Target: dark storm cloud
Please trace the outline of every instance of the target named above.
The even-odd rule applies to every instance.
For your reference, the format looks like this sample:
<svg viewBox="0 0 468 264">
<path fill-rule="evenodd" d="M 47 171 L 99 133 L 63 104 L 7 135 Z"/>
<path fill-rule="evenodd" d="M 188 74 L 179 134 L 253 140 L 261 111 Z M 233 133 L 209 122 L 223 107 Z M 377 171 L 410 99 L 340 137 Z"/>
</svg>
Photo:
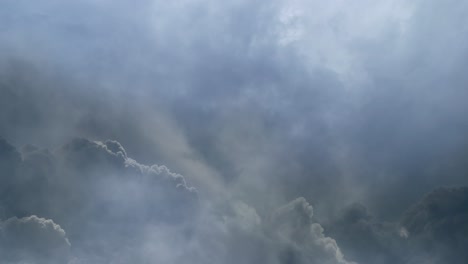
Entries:
<svg viewBox="0 0 468 264">
<path fill-rule="evenodd" d="M 2 232 L 1 249 L 9 253 L 2 256 L 11 263 L 20 263 L 27 261 L 34 263 L 88 263 L 107 263 L 135 261 L 142 263 L 157 261 L 161 263 L 229 263 L 240 260 L 235 254 L 243 255 L 244 263 L 252 263 L 262 260 L 272 263 L 308 263 L 312 261 L 324 263 L 347 263 L 336 242 L 323 234 L 323 228 L 312 219 L 312 207 L 302 197 L 274 211 L 273 215 L 259 216 L 254 208 L 240 201 L 230 200 L 216 204 L 209 203 L 200 204 L 194 188 L 188 187 L 183 176 L 174 173 L 164 166 L 148 166 L 140 164 L 128 157 L 122 145 L 116 141 L 96 142 L 77 138 L 52 152 L 29 145 L 22 148 L 22 155 L 6 141 L 2 141 L 2 162 L 16 157 L 13 168 L 1 168 L 13 174 L 11 178 L 2 177 L 2 186 L 9 188 L 2 191 L 3 221 L 0 226 Z M 209 243 L 214 243 L 219 250 L 214 250 Z M 54 220 L 47 220 L 34 215 L 43 216 Z M 229 208 L 227 212 L 221 208 Z"/>
<path fill-rule="evenodd" d="M 322 226 L 316 223 L 312 220 L 313 214 L 313 207 L 303 198 L 299 198 L 278 209 L 274 213 L 271 221 L 273 230 L 277 232 L 278 237 L 276 240 L 280 241 L 283 239 L 289 242 L 290 246 L 287 250 L 282 252 L 282 262 L 289 263 L 308 263 L 312 262 L 327 263 L 351 263 L 345 260 L 335 240 L 324 235 Z"/>
<path fill-rule="evenodd" d="M 467 228 L 468 220 L 466 211 L 467 203 L 467 187 L 444 187 L 435 189 L 424 196 L 421 200 L 410 207 L 405 214 L 398 216 L 399 220 L 395 222 L 385 222 L 370 214 L 367 208 L 360 204 L 353 204 L 346 208 L 330 223 L 325 224 L 326 233 L 336 239 L 348 259 L 363 263 L 447 263 L 465 263 L 467 258 L 465 249 L 468 244 L 467 238 Z"/>
<path fill-rule="evenodd" d="M 406 230 L 410 242 L 410 246 L 415 250 L 420 252 L 420 256 L 415 257 L 414 263 L 424 261 L 430 260 L 434 263 L 464 263 L 468 260 L 468 255 L 466 251 L 468 244 L 468 187 L 458 187 L 454 188 L 439 188 L 429 193 L 418 203 L 411 208 L 404 216 L 401 224 Z"/>
<path fill-rule="evenodd" d="M 2 147 L 5 158 L 1 162 L 6 164 L 2 167 L 3 182 L 2 187 L 2 209 L 3 217 L 19 216 L 26 216 L 32 214 L 49 217 L 53 219 L 67 217 L 86 209 L 88 200 L 105 198 L 110 193 L 113 198 L 105 202 L 116 203 L 114 210 L 119 210 L 118 201 L 119 191 L 140 190 L 127 199 L 133 198 L 142 203 L 142 207 L 160 206 L 164 207 L 164 200 L 172 203 L 172 208 L 168 210 L 157 210 L 160 218 L 169 217 L 179 211 L 176 207 L 192 204 L 192 200 L 196 200 L 196 193 L 195 189 L 188 187 L 183 177 L 170 171 L 164 166 L 148 166 L 142 165 L 127 157 L 125 151 L 117 141 L 95 142 L 84 139 L 75 139 L 51 153 L 47 150 L 40 150 L 30 146 L 26 147 L 27 151 L 21 156 L 14 147 L 3 141 Z M 145 192 L 157 192 L 164 189 L 164 194 L 156 203 L 152 203 L 148 196 Z M 91 211 L 98 209 L 100 204 L 96 203 Z M 73 203 L 77 208 L 70 208 L 68 203 Z M 136 208 L 129 207 L 127 213 Z M 137 215 L 134 217 L 154 217 Z M 60 198 L 65 193 L 68 197 Z"/>
<path fill-rule="evenodd" d="M 70 244 L 63 229 L 51 220 L 44 219 L 33 215 L 19 219 L 15 217 L 0 222 L 0 250 L 2 258 L 2 262 L 11 264 L 18 263 L 66 263 L 70 253 Z"/>
<path fill-rule="evenodd" d="M 187 182 L 197 187 L 203 205 L 243 202 L 263 221 L 279 205 L 303 196 L 314 205 L 314 220 L 327 222 L 325 233 L 336 239 L 351 260 L 398 261 L 399 249 L 392 246 L 400 237 L 397 222 L 403 211 L 424 193 L 438 186 L 467 184 L 467 110 L 466 67 L 467 5 L 461 2 L 413 1 L 392 0 L 375 3 L 365 0 L 348 3 L 341 1 L 236 1 L 220 2 L 208 0 L 158 1 L 82 1 L 75 3 L 47 0 L 33 2 L 6 0 L 0 5 L 0 134 L 17 146 L 32 143 L 39 147 L 26 146 L 19 151 L 0 141 L 0 165 L 5 183 L 0 187 L 3 206 L 0 217 L 28 217 L 34 210 L 60 224 L 72 238 L 76 232 L 61 223 L 61 218 L 83 212 L 74 225 L 93 213 L 125 218 L 126 212 L 145 212 L 131 219 L 145 221 L 154 217 L 144 208 L 155 206 L 165 220 L 193 213 L 184 210 L 187 199 L 193 195 L 184 179 L 160 166 L 148 167 L 132 161 L 127 154 L 146 165 L 156 161 L 185 175 Z M 161 194 L 156 200 L 179 204 L 174 211 L 143 197 Z M 285 253 L 283 262 L 298 260 L 304 257 L 294 249 Z M 335 215 L 346 205 L 354 200 L 367 206 L 346 208 L 337 221 Z M 253 239 L 256 248 L 268 251 L 261 234 Z M 152 228 L 160 237 L 171 237 L 173 233 L 162 228 Z M 105 200 L 102 205 L 87 207 L 87 199 Z M 126 146 L 126 151 L 116 142 L 94 142 L 104 138 L 114 138 Z M 126 174 L 139 175 L 141 182 L 127 182 Z M 131 193 L 128 204 L 117 202 L 125 193 Z M 55 151 L 45 151 L 65 142 L 71 142 Z M 354 236 L 362 237 L 362 243 L 352 243 Z M 174 255 L 168 253 L 166 262 L 174 262 Z M 93 140 L 69 140 L 78 136 Z M 21 193 L 29 193 L 38 199 L 31 199 Z M 100 211 L 100 206 L 109 206 L 109 211 Z M 164 245 L 158 245 L 161 260 Z M 159 179 L 148 184 L 147 177 Z M 363 249 L 374 248 L 372 253 Z"/>
<path fill-rule="evenodd" d="M 46 232 L 49 225 L 65 234 L 55 223 L 59 223 L 67 232 L 70 241 L 75 241 L 73 252 L 77 257 L 83 255 L 92 262 L 99 262 L 120 258 L 110 253 L 117 249 L 130 248 L 133 254 L 123 251 L 121 256 L 130 259 L 138 254 L 135 247 L 142 246 L 134 241 L 136 237 L 140 237 L 149 224 L 156 225 L 166 223 L 183 226 L 191 217 L 195 217 L 197 203 L 196 190 L 187 186 L 184 178 L 180 175 L 172 172 L 164 166 L 145 166 L 127 157 L 125 149 L 116 141 L 96 142 L 78 138 L 52 152 L 29 145 L 22 148 L 23 154 L 18 153 L 15 148 L 4 140 L 1 141 L 2 165 L 2 198 L 0 204 L 3 219 L 9 219 L 4 222 L 4 233 L 16 221 L 25 222 L 27 226 L 20 225 L 15 229 L 26 239 L 35 233 L 28 227 L 38 221 L 38 229 L 42 225 Z M 21 252 L 18 244 L 18 249 L 14 249 L 11 254 L 12 263 L 27 261 L 41 263 L 41 259 L 64 263 L 63 257 L 58 261 L 58 255 L 38 255 L 42 250 L 34 245 L 26 247 Z M 43 243 L 41 248 L 55 252 L 54 246 Z M 37 215 L 53 220 L 47 220 L 30 215 Z M 31 237 L 33 244 L 38 239 Z M 4 244 L 1 249 L 9 250 Z M 4 236 L 12 236 L 9 232 Z M 24 217 L 19 220 L 14 217 Z M 110 241 L 103 244 L 104 240 Z"/>
<path fill-rule="evenodd" d="M 196 252 L 196 258 L 191 258 L 192 263 L 239 263 L 256 263 L 260 262 L 275 263 L 289 263 L 293 264 L 308 263 L 323 263 L 338 264 L 353 263 L 346 260 L 336 242 L 333 238 L 324 235 L 322 226 L 313 220 L 312 206 L 303 198 L 298 198 L 285 205 L 274 210 L 267 215 L 259 215 L 254 208 L 241 201 L 232 201 L 226 206 L 230 209 L 221 214 L 205 215 L 209 220 L 198 226 L 195 237 L 202 240 L 196 243 L 202 242 L 201 252 Z"/>
<path fill-rule="evenodd" d="M 378 264 L 405 263 L 406 247 L 405 249 L 406 240 L 401 234 L 401 229 L 397 223 L 383 222 L 378 219 L 370 213 L 366 207 L 361 204 L 351 204 L 343 209 L 339 214 L 331 223 L 325 224 L 326 233 L 335 238 L 342 246 L 343 253 L 350 259 L 360 263 L 373 263 Z"/>
</svg>

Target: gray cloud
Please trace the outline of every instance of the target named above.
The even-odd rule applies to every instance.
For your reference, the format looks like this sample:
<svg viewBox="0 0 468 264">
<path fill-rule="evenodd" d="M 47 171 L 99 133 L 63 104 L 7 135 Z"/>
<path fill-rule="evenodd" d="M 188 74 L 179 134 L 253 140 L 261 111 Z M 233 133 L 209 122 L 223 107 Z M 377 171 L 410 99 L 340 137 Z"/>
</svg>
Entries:
<svg viewBox="0 0 468 264">
<path fill-rule="evenodd" d="M 280 208 L 273 214 L 272 221 L 272 230 L 275 230 L 278 241 L 285 241 L 291 246 L 282 253 L 282 262 L 289 263 L 343 263 L 341 264 L 352 263 L 345 260 L 335 240 L 322 234 L 324 230 L 320 224 L 314 223 L 312 219 L 313 215 L 313 210 L 311 205 L 303 198 L 299 198 Z"/>
<path fill-rule="evenodd" d="M 165 166 L 145 166 L 127 157 L 124 149 L 117 141 L 95 142 L 78 138 L 52 152 L 28 145 L 22 148 L 23 155 L 2 139 L 2 164 L 8 167 L 2 167 L 5 176 L 2 180 L 2 198 L 0 204 L 2 211 L 2 218 L 6 219 L 5 226 L 16 221 L 14 217 L 24 217 L 22 222 L 36 221 L 43 222 L 44 229 L 50 227 L 65 232 L 50 220 L 29 216 L 35 215 L 52 219 L 66 230 L 72 244 L 72 251 L 79 259 L 84 256 L 92 262 L 112 261 L 124 257 L 128 260 L 139 255 L 137 249 L 142 243 L 134 240 L 140 237 L 151 226 L 167 224 L 180 226 L 178 232 L 182 233 L 189 229 L 190 218 L 196 217 L 197 195 L 195 188 L 188 187 L 183 176 L 172 172 Z M 21 255 L 14 253 L 11 259 L 41 263 L 39 259 L 35 261 L 36 251 L 25 248 Z M 28 228 L 19 225 L 17 229 L 26 240 L 29 234 L 34 235 Z M 57 259 L 55 255 L 40 257 L 53 262 Z M 110 254 L 116 250 L 122 250 L 122 256 Z M 48 245 L 44 242 L 43 247 L 49 249 Z M 33 255 L 27 256 L 29 250 Z"/>
<path fill-rule="evenodd" d="M 70 252 L 70 243 L 67 238 L 64 230 L 58 225 L 51 220 L 38 217 L 34 215 L 29 217 L 19 218 L 14 217 L 0 222 L 0 250 L 2 257 L 2 262 L 7 263 L 65 263 L 68 261 Z"/>
<path fill-rule="evenodd" d="M 466 238 L 466 214 L 467 198 L 466 187 L 445 187 L 435 189 L 427 194 L 418 202 L 413 205 L 396 222 L 385 222 L 370 214 L 367 208 L 360 204 L 353 204 L 346 208 L 330 223 L 324 225 L 328 234 L 336 239 L 347 258 L 363 263 L 444 263 L 448 261 L 455 263 L 462 263 L 466 262 L 465 248 L 467 243 Z"/>
<path fill-rule="evenodd" d="M 316 221 L 324 224 L 326 234 L 336 239 L 347 259 L 358 261 L 368 257 L 384 263 L 401 260 L 392 244 L 400 239 L 395 233 L 400 215 L 423 194 L 441 185 L 466 185 L 467 132 L 465 75 L 467 4 L 459 2 L 389 0 L 377 3 L 361 0 L 351 4 L 338 1 L 239 1 L 183 0 L 169 3 L 157 0 L 135 3 L 124 0 L 82 1 L 75 3 L 47 0 L 33 2 L 5 0 L 0 6 L 0 134 L 15 146 L 31 143 L 39 147 L 26 146 L 19 151 L 0 141 L 0 166 L 5 184 L 0 186 L 0 217 L 27 217 L 33 214 L 55 220 L 73 237 L 80 230 L 79 223 L 91 215 L 100 214 L 107 220 L 118 218 L 125 227 L 132 221 L 183 219 L 198 209 L 189 209 L 196 195 L 202 204 L 230 204 L 239 199 L 255 210 L 260 219 L 265 219 L 280 204 L 302 197 L 313 203 Z M 160 166 L 143 166 L 158 161 L 186 177 L 180 176 Z M 343 208 L 356 200 L 369 209 Z M 125 150 L 115 142 L 95 142 L 106 138 L 113 138 L 125 145 Z M 172 237 L 172 232 L 152 227 L 163 236 Z M 157 208 L 161 215 L 156 216 L 144 208 Z M 363 236 L 362 243 L 352 243 L 353 236 Z M 64 225 L 72 216 L 82 212 L 71 224 Z M 90 207 L 88 200 L 103 201 Z M 358 214 L 357 220 L 349 219 L 348 214 Z M 187 240 L 182 234 L 173 243 Z M 198 195 L 187 186 L 197 186 Z M 373 247 L 375 254 L 363 252 Z M 77 137 L 91 140 L 71 140 Z M 336 217 L 342 209 L 344 216 Z M 165 208 L 172 203 L 175 209 Z"/>
<path fill-rule="evenodd" d="M 334 239 L 323 234 L 323 227 L 312 219 L 312 206 L 303 198 L 298 198 L 266 215 L 259 215 L 255 208 L 241 201 L 232 201 L 227 204 L 217 205 L 217 213 L 203 215 L 202 222 L 197 228 L 195 239 L 195 245 L 204 245 L 201 251 L 195 252 L 196 258 L 191 257 L 191 263 L 239 263 L 256 263 L 260 262 L 275 263 L 289 263 L 293 264 L 308 263 L 323 263 L 338 264 L 353 263 L 346 260 Z M 220 210 L 219 206 L 226 208 L 226 210 Z"/>
<path fill-rule="evenodd" d="M 13 218 L 4 221 L 2 228 L 6 237 L 13 236 L 10 229 L 18 232 L 17 239 L 30 239 L 34 245 L 36 232 L 30 228 L 42 228 L 46 235 L 49 230 L 57 232 L 43 238 L 52 242 L 40 244 L 40 249 L 26 247 L 11 252 L 11 263 L 26 261 L 40 263 L 49 261 L 64 262 L 65 258 L 78 263 L 82 262 L 119 263 L 134 260 L 142 263 L 159 260 L 163 263 L 228 263 L 239 260 L 235 255 L 242 255 L 243 263 L 254 263 L 261 260 L 271 263 L 347 263 L 336 242 L 323 234 L 323 228 L 312 219 L 312 207 L 301 197 L 278 209 L 273 214 L 260 217 L 254 208 L 242 202 L 230 199 L 214 204 L 215 200 L 205 201 L 200 205 L 195 188 L 188 186 L 183 176 L 172 172 L 165 166 L 148 166 L 140 164 L 127 156 L 126 151 L 118 141 L 96 142 L 81 138 L 77 138 L 52 152 L 29 145 L 24 146 L 21 154 L 6 142 L 2 140 L 2 152 L 6 162 L 11 157 L 17 158 L 7 197 L 1 200 L 4 216 Z M 70 254 L 60 253 L 65 251 L 56 249 L 61 238 L 65 243 Z M 52 221 L 34 216 L 15 217 L 33 214 L 41 215 L 60 223 L 61 227 Z M 219 251 L 211 249 L 209 242 L 225 249 Z M 170 251 L 171 246 L 179 248 L 182 252 Z M 9 244 L 19 247 L 21 241 Z M 6 251 L 10 248 L 4 244 L 1 248 Z"/>
<path fill-rule="evenodd" d="M 468 217 L 467 213 L 468 199 L 468 191 L 467 187 L 459 187 L 455 188 L 439 188 L 426 195 L 421 201 L 416 204 L 405 214 L 401 223 L 406 230 L 411 243 L 410 246 L 416 251 L 421 253 L 415 257 L 414 263 L 430 259 L 434 263 L 444 263 L 449 260 L 452 263 L 463 263 L 467 261 L 468 257 L 465 249 L 468 242 L 467 237 L 468 231 L 467 227 Z"/>
<path fill-rule="evenodd" d="M 331 223 L 326 223 L 325 227 L 328 234 L 336 239 L 342 247 L 343 253 L 350 259 L 362 263 L 373 263 L 377 264 L 392 263 L 405 263 L 405 255 L 407 254 L 406 239 L 400 235 L 401 228 L 398 223 L 388 222 L 381 221 L 371 214 L 365 206 L 356 203 L 345 207 Z"/>
</svg>

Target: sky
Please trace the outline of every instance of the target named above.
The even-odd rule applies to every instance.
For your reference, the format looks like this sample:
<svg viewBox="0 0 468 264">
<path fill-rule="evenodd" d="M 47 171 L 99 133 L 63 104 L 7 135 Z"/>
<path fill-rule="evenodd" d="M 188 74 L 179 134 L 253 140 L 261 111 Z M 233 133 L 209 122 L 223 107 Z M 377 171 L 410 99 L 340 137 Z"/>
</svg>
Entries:
<svg viewBox="0 0 468 264">
<path fill-rule="evenodd" d="M 468 228 L 468 103 L 468 59 L 468 2 L 449 0 L 322 1 L 286 0 L 174 0 L 89 0 L 73 1 L 45 0 L 2 0 L 0 6 L 0 262 L 10 264 L 188 263 L 195 264 L 263 263 L 280 264 L 366 264 L 468 263 Z"/>
</svg>

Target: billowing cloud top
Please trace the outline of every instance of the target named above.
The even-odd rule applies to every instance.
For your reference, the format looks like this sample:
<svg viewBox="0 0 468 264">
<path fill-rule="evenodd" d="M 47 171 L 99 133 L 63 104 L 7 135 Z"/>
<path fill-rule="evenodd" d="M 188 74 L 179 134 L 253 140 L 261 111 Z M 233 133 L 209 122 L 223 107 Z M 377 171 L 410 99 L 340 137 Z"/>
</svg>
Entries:
<svg viewBox="0 0 468 264">
<path fill-rule="evenodd" d="M 70 244 L 63 229 L 52 221 L 32 215 L 31 216 L 18 219 L 17 217 L 10 218 L 0 223 L 0 250 L 2 257 L 2 262 L 7 263 L 66 263 L 69 254 Z"/>
<path fill-rule="evenodd" d="M 32 146 L 25 146 L 22 154 L 2 139 L 2 155 L 16 162 L 2 165 L 2 171 L 9 170 L 10 175 L 4 179 L 4 196 L 1 203 L 3 216 L 6 220 L 1 224 L 2 236 L 1 247 L 7 259 L 13 263 L 24 261 L 39 263 L 71 261 L 83 261 L 113 263 L 135 260 L 144 263 L 155 261 L 166 263 L 217 263 L 220 259 L 227 263 L 232 250 L 253 241 L 263 250 L 244 257 L 246 262 L 254 263 L 256 259 L 265 259 L 272 263 L 320 261 L 324 263 L 347 263 L 334 240 L 323 235 L 323 228 L 312 220 L 312 207 L 301 197 L 275 211 L 270 218 L 263 221 L 253 208 L 239 201 L 233 204 L 231 214 L 208 212 L 214 209 L 230 206 L 230 202 L 212 206 L 200 205 L 196 189 L 188 186 L 183 176 L 172 172 L 165 166 L 149 166 L 143 165 L 128 157 L 124 148 L 116 141 L 96 142 L 78 138 L 52 152 Z M 205 245 L 205 240 L 215 239 L 217 244 L 225 245 L 227 252 L 218 252 Z M 161 257 L 158 251 L 161 243 L 167 243 L 164 248 L 175 246 L 182 252 L 165 252 Z M 46 217 L 52 220 L 46 220 L 35 215 Z M 207 254 L 208 259 L 200 258 Z"/>
</svg>

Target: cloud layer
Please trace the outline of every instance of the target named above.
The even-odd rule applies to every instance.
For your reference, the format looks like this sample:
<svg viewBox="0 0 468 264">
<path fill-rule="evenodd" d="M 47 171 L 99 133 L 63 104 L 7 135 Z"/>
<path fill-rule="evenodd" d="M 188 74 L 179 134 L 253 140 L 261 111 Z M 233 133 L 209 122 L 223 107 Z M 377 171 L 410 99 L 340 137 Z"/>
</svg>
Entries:
<svg viewBox="0 0 468 264">
<path fill-rule="evenodd" d="M 462 1 L 412 0 L 360 1 L 244 0 L 227 1 L 197 0 L 158 1 L 87 0 L 71 3 L 55 0 L 7 0 L 0 2 L 0 138 L 0 169 L 0 221 L 52 221 L 66 233 L 72 263 L 146 263 L 156 259 L 160 263 L 310 263 L 416 263 L 425 261 L 457 263 L 467 259 L 461 250 L 466 243 L 457 233 L 464 234 L 466 223 L 463 213 L 465 201 L 462 189 L 436 189 L 441 186 L 467 186 L 468 133 L 466 74 L 468 5 Z"/>
<path fill-rule="evenodd" d="M 155 165 L 149 166 L 143 165 L 128 157 L 124 148 L 116 141 L 96 142 L 81 138 L 77 138 L 51 152 L 29 145 L 23 147 L 21 154 L 7 142 L 2 139 L 2 171 L 9 172 L 4 179 L 5 192 L 0 204 L 5 219 L 2 223 L 2 249 L 9 254 L 7 258 L 12 264 L 27 261 L 35 263 L 74 261 L 88 263 L 123 263 L 133 260 L 143 263 L 155 262 L 164 263 L 229 263 L 234 254 L 242 254 L 246 244 L 253 243 L 260 251 L 252 251 L 243 257 L 245 263 L 254 263 L 259 260 L 275 263 L 306 263 L 319 261 L 323 263 L 347 263 L 334 239 L 324 236 L 322 227 L 312 219 L 312 208 L 302 197 L 278 209 L 270 216 L 260 217 L 254 208 L 240 201 L 227 201 L 213 205 L 209 201 L 201 202 L 195 189 L 188 186 L 183 176 L 172 172 L 167 167 Z M 205 241 L 221 246 L 224 250 L 213 250 Z M 52 219 L 46 220 L 35 215 Z"/>
<path fill-rule="evenodd" d="M 466 224 L 466 188 L 450 188 L 438 189 L 428 194 L 405 214 L 400 222 L 381 222 L 369 213 L 367 208 L 360 204 L 354 204 L 346 208 L 333 220 L 322 226 L 317 222 L 311 206 L 302 196 L 269 212 L 259 213 L 255 207 L 235 198 L 206 200 L 207 196 L 199 196 L 195 188 L 188 186 L 184 177 L 161 165 L 145 166 L 128 157 L 125 149 L 116 141 L 101 142 L 78 138 L 52 151 L 29 145 L 22 147 L 21 152 L 4 140 L 1 141 L 2 169 L 5 174 L 2 195 L 1 249 L 6 263 L 124 263 L 130 261 L 168 263 L 252 263 L 264 262 L 282 264 L 319 263 L 341 264 L 360 263 L 417 263 L 425 260 L 443 264 L 448 258 L 455 263 L 463 263 L 467 258 L 464 253 Z"/>
<path fill-rule="evenodd" d="M 2 262 L 7 263 L 66 263 L 70 253 L 70 244 L 63 229 L 51 220 L 49 220 L 32 215 L 31 216 L 18 219 L 17 217 L 10 218 L 0 223 L 0 251 L 2 258 Z"/>
</svg>

